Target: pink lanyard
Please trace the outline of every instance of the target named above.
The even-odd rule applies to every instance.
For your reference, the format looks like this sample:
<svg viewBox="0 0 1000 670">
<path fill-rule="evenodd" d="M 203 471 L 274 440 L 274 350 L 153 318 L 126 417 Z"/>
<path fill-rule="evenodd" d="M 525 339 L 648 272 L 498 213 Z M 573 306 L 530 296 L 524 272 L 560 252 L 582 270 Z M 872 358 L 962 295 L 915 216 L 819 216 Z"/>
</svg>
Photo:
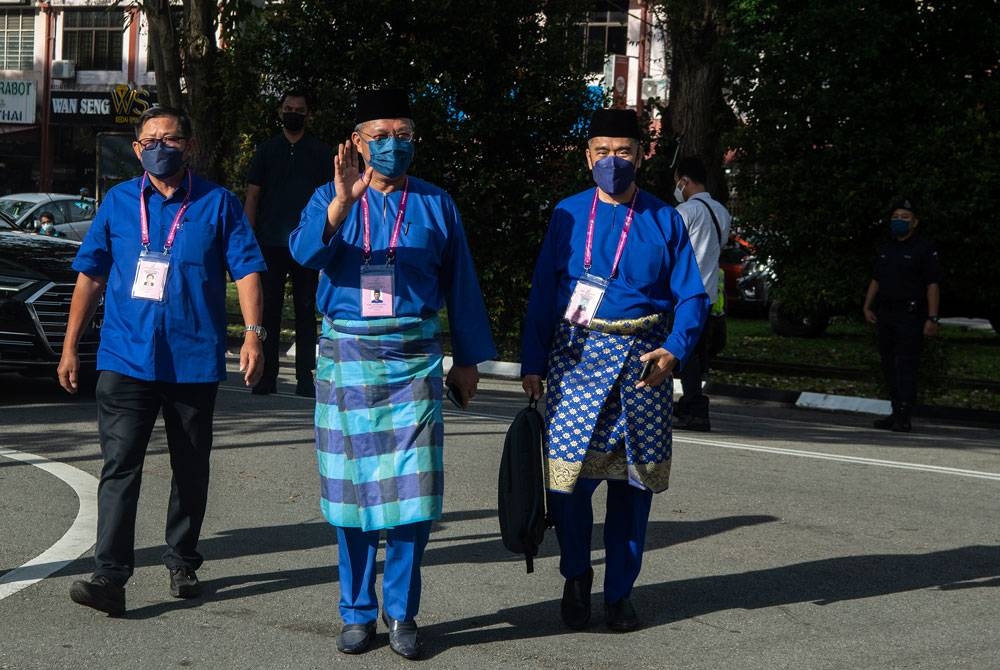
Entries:
<svg viewBox="0 0 1000 670">
<path fill-rule="evenodd" d="M 609 278 L 614 278 L 620 261 L 634 215 L 634 207 L 638 193 L 637 188 L 630 203 L 618 244 Z M 596 189 L 589 217 L 585 249 L 584 266 L 585 271 L 589 273 L 592 263 L 592 248 L 598 198 L 598 189 Z"/>
<path fill-rule="evenodd" d="M 191 171 L 187 169 L 188 184 L 187 191 L 178 211 L 174 218 L 164 245 L 163 253 L 167 255 L 172 247 L 183 216 L 189 206 L 193 180 Z M 145 172 L 140 183 L 140 211 L 141 233 L 141 243 L 144 250 L 148 251 L 150 241 L 147 208 L 144 198 L 144 192 L 148 174 Z"/>
<path fill-rule="evenodd" d="M 394 258 L 405 213 L 408 196 L 408 178 L 406 178 L 400 203 L 395 220 L 387 254 L 387 263 L 391 263 Z M 366 191 L 361 201 L 363 225 L 363 248 L 364 260 L 367 265 L 371 257 L 371 241 L 369 204 L 367 198 L 368 192 Z"/>
</svg>

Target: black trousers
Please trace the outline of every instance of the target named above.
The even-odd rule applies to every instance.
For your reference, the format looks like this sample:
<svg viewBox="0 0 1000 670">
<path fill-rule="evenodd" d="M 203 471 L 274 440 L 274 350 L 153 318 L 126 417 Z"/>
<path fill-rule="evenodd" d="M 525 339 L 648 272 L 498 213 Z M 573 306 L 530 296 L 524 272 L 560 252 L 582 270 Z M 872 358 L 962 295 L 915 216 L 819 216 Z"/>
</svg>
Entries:
<svg viewBox="0 0 1000 670">
<path fill-rule="evenodd" d="M 894 406 L 900 403 L 914 403 L 916 399 L 917 376 L 923 339 L 923 329 L 926 318 L 923 314 L 891 309 L 880 309 L 877 313 L 876 336 L 883 374 Z"/>
<path fill-rule="evenodd" d="M 167 512 L 165 540 L 168 547 L 162 559 L 169 569 L 184 567 L 199 568 L 203 559 L 196 549 L 206 509 L 209 482 L 213 416 L 218 383 L 178 384 L 144 381 L 104 370 L 97 383 L 98 427 L 104 463 L 98 490 L 98 521 L 94 575 L 104 575 L 123 586 L 133 572 L 136 516 L 145 454 L 156 419 L 162 408 L 172 471 L 171 489 Z"/>
<path fill-rule="evenodd" d="M 315 354 L 317 339 L 316 294 L 318 283 L 318 272 L 300 265 L 293 259 L 287 247 L 263 246 L 262 250 L 268 269 L 262 274 L 263 294 L 263 324 L 269 334 L 263 345 L 265 360 L 264 372 L 261 383 L 272 384 L 276 381 L 279 369 L 280 329 L 286 282 L 291 277 L 295 321 L 296 380 L 312 383 L 313 379 L 312 372 L 315 368 Z"/>
<path fill-rule="evenodd" d="M 702 381 L 709 368 L 709 355 L 708 350 L 712 335 L 711 331 L 713 318 L 707 316 L 705 325 L 699 338 L 692 352 L 677 375 L 680 379 L 683 395 L 675 404 L 674 412 L 676 416 L 691 416 L 703 418 L 709 418 L 709 398 L 703 394 Z"/>
</svg>

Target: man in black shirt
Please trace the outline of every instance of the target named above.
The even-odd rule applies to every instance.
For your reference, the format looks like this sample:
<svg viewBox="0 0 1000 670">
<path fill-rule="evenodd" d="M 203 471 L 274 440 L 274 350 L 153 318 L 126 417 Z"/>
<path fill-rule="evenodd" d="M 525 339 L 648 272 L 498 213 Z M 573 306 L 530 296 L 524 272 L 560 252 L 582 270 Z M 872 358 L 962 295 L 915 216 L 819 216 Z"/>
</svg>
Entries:
<svg viewBox="0 0 1000 670">
<path fill-rule="evenodd" d="M 295 316 L 296 394 L 315 397 L 312 372 L 315 367 L 315 352 L 317 340 L 315 299 L 318 281 L 318 272 L 301 266 L 292 259 L 288 247 L 288 235 L 298 225 L 301 212 L 316 189 L 333 179 L 333 153 L 331 147 L 304 130 L 310 112 L 306 95 L 298 91 L 288 91 L 280 98 L 279 113 L 283 127 L 282 132 L 259 145 L 249 170 L 244 208 L 250 224 L 254 229 L 268 267 L 263 276 L 263 325 L 271 336 L 264 341 L 265 368 L 262 378 L 252 389 L 253 394 L 263 395 L 276 392 L 282 311 L 286 280 L 291 277 Z"/>
<path fill-rule="evenodd" d="M 876 325 L 877 342 L 883 371 L 892 401 L 892 415 L 875 421 L 875 427 L 904 432 L 911 430 L 910 414 L 916 395 L 916 381 L 922 337 L 936 335 L 938 328 L 940 266 L 937 252 L 931 243 L 914 235 L 919 222 L 911 199 L 899 198 L 890 205 L 890 229 L 892 239 L 880 246 L 863 308 L 867 321 Z"/>
</svg>

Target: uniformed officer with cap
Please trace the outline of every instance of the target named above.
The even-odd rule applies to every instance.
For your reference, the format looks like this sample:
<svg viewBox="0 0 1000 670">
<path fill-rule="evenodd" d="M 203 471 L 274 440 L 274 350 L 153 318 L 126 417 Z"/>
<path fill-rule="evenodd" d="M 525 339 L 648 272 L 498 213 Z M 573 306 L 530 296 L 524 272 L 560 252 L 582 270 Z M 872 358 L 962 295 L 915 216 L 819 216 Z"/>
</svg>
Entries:
<svg viewBox="0 0 1000 670">
<path fill-rule="evenodd" d="M 896 198 L 890 205 L 890 227 L 891 239 L 880 246 L 863 307 L 866 320 L 876 326 L 877 342 L 883 372 L 892 402 L 892 415 L 875 421 L 875 427 L 901 432 L 911 431 L 910 413 L 916 397 L 916 381 L 923 336 L 934 336 L 939 328 L 940 270 L 938 255 L 934 245 L 914 234 L 919 222 L 914 204 L 909 198 Z"/>
</svg>

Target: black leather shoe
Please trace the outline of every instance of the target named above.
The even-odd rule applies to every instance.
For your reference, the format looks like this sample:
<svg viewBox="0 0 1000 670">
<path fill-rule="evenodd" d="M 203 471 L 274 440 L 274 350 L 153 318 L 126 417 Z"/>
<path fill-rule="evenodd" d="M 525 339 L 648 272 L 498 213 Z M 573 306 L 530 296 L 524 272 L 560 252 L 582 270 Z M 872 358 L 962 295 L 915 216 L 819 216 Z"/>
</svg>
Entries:
<svg viewBox="0 0 1000 670">
<path fill-rule="evenodd" d="M 368 650 L 375 637 L 376 631 L 376 622 L 372 621 L 364 624 L 345 624 L 337 638 L 336 643 L 338 651 L 348 654 L 359 654 Z"/>
<path fill-rule="evenodd" d="M 389 641 L 391 649 L 396 653 L 408 659 L 418 659 L 421 651 L 417 625 L 414 620 L 404 621 L 393 619 L 383 612 L 381 617 L 389 630 Z"/>
<path fill-rule="evenodd" d="M 276 393 L 277 389 L 275 380 L 261 380 L 251 388 L 251 393 L 255 395 L 266 395 Z"/>
<path fill-rule="evenodd" d="M 295 394 L 302 397 L 315 398 L 316 394 L 315 385 L 313 381 L 309 380 L 299 380 L 296 385 Z"/>
<path fill-rule="evenodd" d="M 672 425 L 673 429 L 688 430 L 702 432 L 711 432 L 711 428 L 710 419 L 706 417 L 694 416 L 690 415 L 675 419 Z"/>
<path fill-rule="evenodd" d="M 201 593 L 201 585 L 194 570 L 187 567 L 183 567 L 170 570 L 170 592 L 173 597 L 188 599 L 198 597 Z"/>
<path fill-rule="evenodd" d="M 579 630 L 586 628 L 589 623 L 591 612 L 591 590 L 593 578 L 593 569 L 589 567 L 586 572 L 576 577 L 566 580 L 561 605 L 561 615 L 564 622 L 570 629 Z"/>
<path fill-rule="evenodd" d="M 115 583 L 109 578 L 103 575 L 93 576 L 90 580 L 77 580 L 72 583 L 70 591 L 70 598 L 76 603 L 90 607 L 114 616 L 122 616 L 125 611 L 125 592 L 124 587 Z"/>
<path fill-rule="evenodd" d="M 625 597 L 615 603 L 605 603 L 606 621 L 608 628 L 617 632 L 628 632 L 636 630 L 639 626 L 638 618 L 629 598 Z"/>
<path fill-rule="evenodd" d="M 890 429 L 895 432 L 910 432 L 912 429 L 912 425 L 908 416 L 900 415 L 895 416 Z"/>
<path fill-rule="evenodd" d="M 892 429 L 896 419 L 895 414 L 891 414 L 887 416 L 873 421 L 873 426 L 878 429 L 888 430 Z"/>
</svg>

